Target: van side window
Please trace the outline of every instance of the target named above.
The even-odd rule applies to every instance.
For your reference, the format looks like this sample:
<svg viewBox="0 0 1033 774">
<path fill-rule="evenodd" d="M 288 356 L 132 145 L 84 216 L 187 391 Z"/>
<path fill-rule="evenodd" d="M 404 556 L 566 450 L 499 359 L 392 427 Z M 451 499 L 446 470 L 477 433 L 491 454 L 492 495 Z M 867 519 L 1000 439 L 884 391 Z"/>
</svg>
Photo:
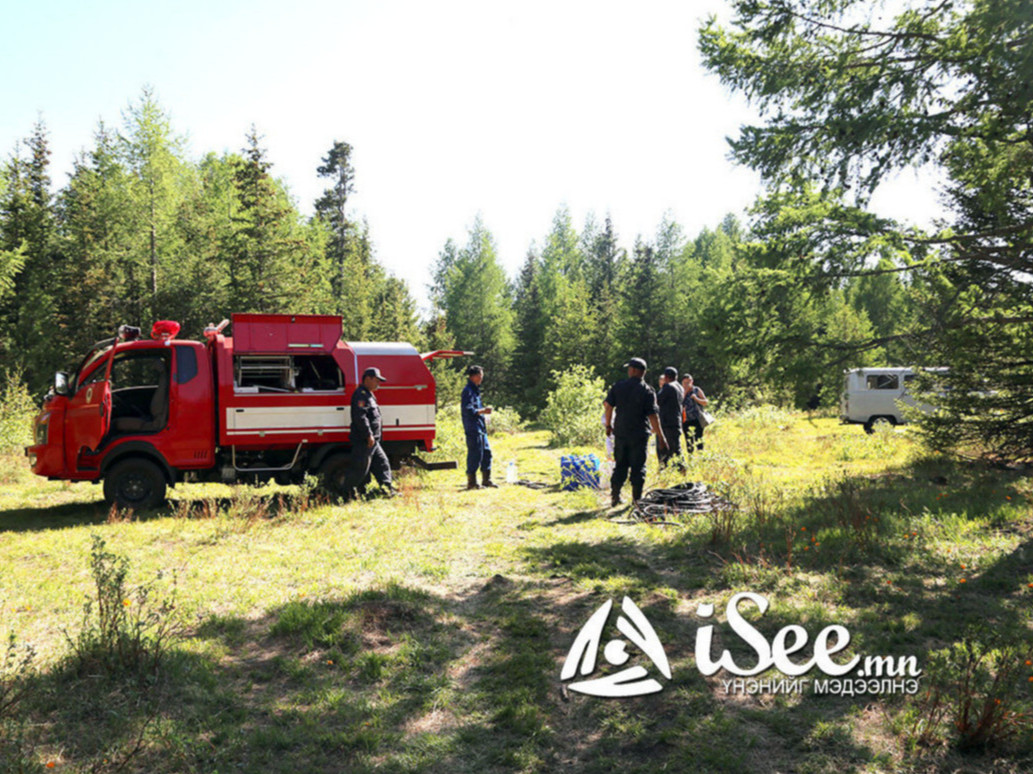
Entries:
<svg viewBox="0 0 1033 774">
<path fill-rule="evenodd" d="M 332 356 L 328 355 L 244 355 L 234 356 L 234 385 L 237 392 L 285 393 L 343 391 L 345 384 L 341 370 Z"/>
<path fill-rule="evenodd" d="M 867 376 L 866 383 L 866 388 L 870 390 L 894 390 L 899 388 L 899 379 L 897 374 L 872 374 Z"/>
</svg>

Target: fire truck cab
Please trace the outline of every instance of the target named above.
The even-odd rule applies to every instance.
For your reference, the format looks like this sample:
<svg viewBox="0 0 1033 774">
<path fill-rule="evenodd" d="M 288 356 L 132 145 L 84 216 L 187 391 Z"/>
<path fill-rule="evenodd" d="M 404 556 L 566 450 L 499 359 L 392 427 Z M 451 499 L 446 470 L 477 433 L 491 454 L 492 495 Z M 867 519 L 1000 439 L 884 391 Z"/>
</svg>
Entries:
<svg viewBox="0 0 1033 774">
<path fill-rule="evenodd" d="M 176 339 L 179 325 L 165 320 L 155 324 L 150 341 L 139 337 L 139 330 L 123 326 L 118 337 L 94 344 L 73 374 L 57 373 L 54 387 L 34 421 L 34 443 L 25 450 L 34 472 L 49 479 L 102 482 L 107 503 L 129 508 L 150 508 L 162 503 L 167 487 L 186 481 L 257 482 L 273 479 L 281 483 L 299 482 L 309 473 L 321 476 L 330 490 L 341 490 L 350 452 L 350 399 L 365 369 L 375 365 L 386 377 L 377 394 L 383 418 L 383 447 L 394 468 L 419 451 L 434 451 L 436 385 L 425 361 L 462 352 L 421 354 L 407 342 L 349 343 L 341 340 L 341 317 L 327 315 L 233 314 L 232 337 L 223 334 L 228 321 L 205 329 L 205 342 Z"/>
</svg>

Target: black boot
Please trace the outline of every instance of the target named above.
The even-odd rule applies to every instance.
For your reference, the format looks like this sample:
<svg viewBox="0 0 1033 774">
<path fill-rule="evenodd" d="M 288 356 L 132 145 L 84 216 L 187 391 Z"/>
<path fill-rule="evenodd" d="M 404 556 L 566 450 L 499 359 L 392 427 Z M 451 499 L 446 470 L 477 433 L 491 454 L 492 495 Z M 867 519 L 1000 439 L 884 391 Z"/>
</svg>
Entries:
<svg viewBox="0 0 1033 774">
<path fill-rule="evenodd" d="M 632 496 L 633 502 L 637 503 L 640 498 L 641 499 L 643 486 L 641 485 L 632 485 Z"/>
<path fill-rule="evenodd" d="M 467 490 L 475 490 L 481 488 L 476 479 L 476 474 L 468 474 L 467 479 Z"/>
<path fill-rule="evenodd" d="M 621 497 L 619 490 L 612 490 L 611 495 L 611 507 L 615 507 L 619 506 L 622 502 Z"/>
<path fill-rule="evenodd" d="M 491 473 L 488 471 L 482 471 L 482 482 L 481 486 L 484 488 L 498 488 L 498 485 L 494 483 L 491 479 Z"/>
</svg>

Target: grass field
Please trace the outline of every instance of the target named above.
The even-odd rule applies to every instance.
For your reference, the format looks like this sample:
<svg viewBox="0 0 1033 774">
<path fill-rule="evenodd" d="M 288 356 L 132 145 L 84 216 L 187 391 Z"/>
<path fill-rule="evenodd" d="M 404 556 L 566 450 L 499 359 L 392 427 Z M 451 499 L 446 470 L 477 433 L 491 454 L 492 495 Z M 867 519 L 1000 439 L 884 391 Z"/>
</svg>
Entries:
<svg viewBox="0 0 1033 774">
<path fill-rule="evenodd" d="M 1025 471 L 926 457 L 907 431 L 893 429 L 870 437 L 833 419 L 756 409 L 720 421 L 686 473 L 650 471 L 648 486 L 704 480 L 741 506 L 730 516 L 671 517 L 675 525 L 629 524 L 628 511 L 610 511 L 602 494 L 503 485 L 499 490 L 464 492 L 462 471 L 401 475 L 402 496 L 335 507 L 293 490 L 186 486 L 172 490 L 167 509 L 138 519 L 110 518 L 96 486 L 38 481 L 18 457 L 0 457 L 0 626 L 36 648 L 33 670 L 1 684 L 23 698 L 1 714 L 0 770 L 100 772 L 590 771 L 761 772 L 1027 772 L 1033 770 L 1033 483 Z M 704 678 L 695 667 L 694 650 L 701 602 L 718 608 L 715 653 L 726 647 L 744 664 L 752 652 L 727 631 L 723 607 L 738 590 L 762 593 L 772 604 L 765 616 L 747 615 L 769 639 L 786 624 L 801 624 L 812 637 L 829 623 L 845 625 L 854 638 L 843 654 L 915 655 L 923 674 L 918 695 L 726 694 L 720 674 Z M 83 621 L 83 600 L 93 589 L 88 558 L 93 535 L 130 561 L 129 585 L 156 582 L 150 600 L 176 592 L 174 618 L 185 627 L 160 671 L 142 677 L 94 672 L 68 655 Z M 580 627 L 607 598 L 636 601 L 659 634 L 674 673 L 659 694 L 606 700 L 560 691 L 560 668 Z M 548 432 L 535 431 L 493 437 L 498 479 L 515 459 L 522 478 L 557 484 L 560 450 L 548 448 Z M 445 428 L 442 454 L 458 454 L 455 428 Z M 774 669 L 757 679 L 779 679 Z"/>
</svg>

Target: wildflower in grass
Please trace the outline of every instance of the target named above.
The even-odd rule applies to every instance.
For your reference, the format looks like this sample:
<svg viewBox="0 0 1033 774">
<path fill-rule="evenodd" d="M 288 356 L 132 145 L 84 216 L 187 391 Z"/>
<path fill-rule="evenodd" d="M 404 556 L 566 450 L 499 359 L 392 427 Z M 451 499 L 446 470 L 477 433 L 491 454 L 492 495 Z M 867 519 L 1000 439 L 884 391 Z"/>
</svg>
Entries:
<svg viewBox="0 0 1033 774">
<path fill-rule="evenodd" d="M 961 569 L 965 569 L 966 568 L 966 564 L 962 563 L 963 564 L 960 564 Z"/>
<path fill-rule="evenodd" d="M 1033 661 L 1032 661 L 1028 659 L 1025 662 L 1026 665 L 1029 666 L 1033 665 Z"/>
<path fill-rule="evenodd" d="M 124 607 L 125 606 L 130 606 L 131 604 L 131 600 L 127 599 L 124 599 L 122 603 Z"/>
<path fill-rule="evenodd" d="M 965 583 L 968 581 L 964 578 L 961 578 L 959 581 L 959 583 Z"/>
<path fill-rule="evenodd" d="M 1012 499 L 1011 496 L 1006 496 L 1005 499 L 1010 501 Z"/>
<path fill-rule="evenodd" d="M 46 765 L 46 768 L 54 768 L 56 764 L 52 761 L 48 761 Z"/>
</svg>

